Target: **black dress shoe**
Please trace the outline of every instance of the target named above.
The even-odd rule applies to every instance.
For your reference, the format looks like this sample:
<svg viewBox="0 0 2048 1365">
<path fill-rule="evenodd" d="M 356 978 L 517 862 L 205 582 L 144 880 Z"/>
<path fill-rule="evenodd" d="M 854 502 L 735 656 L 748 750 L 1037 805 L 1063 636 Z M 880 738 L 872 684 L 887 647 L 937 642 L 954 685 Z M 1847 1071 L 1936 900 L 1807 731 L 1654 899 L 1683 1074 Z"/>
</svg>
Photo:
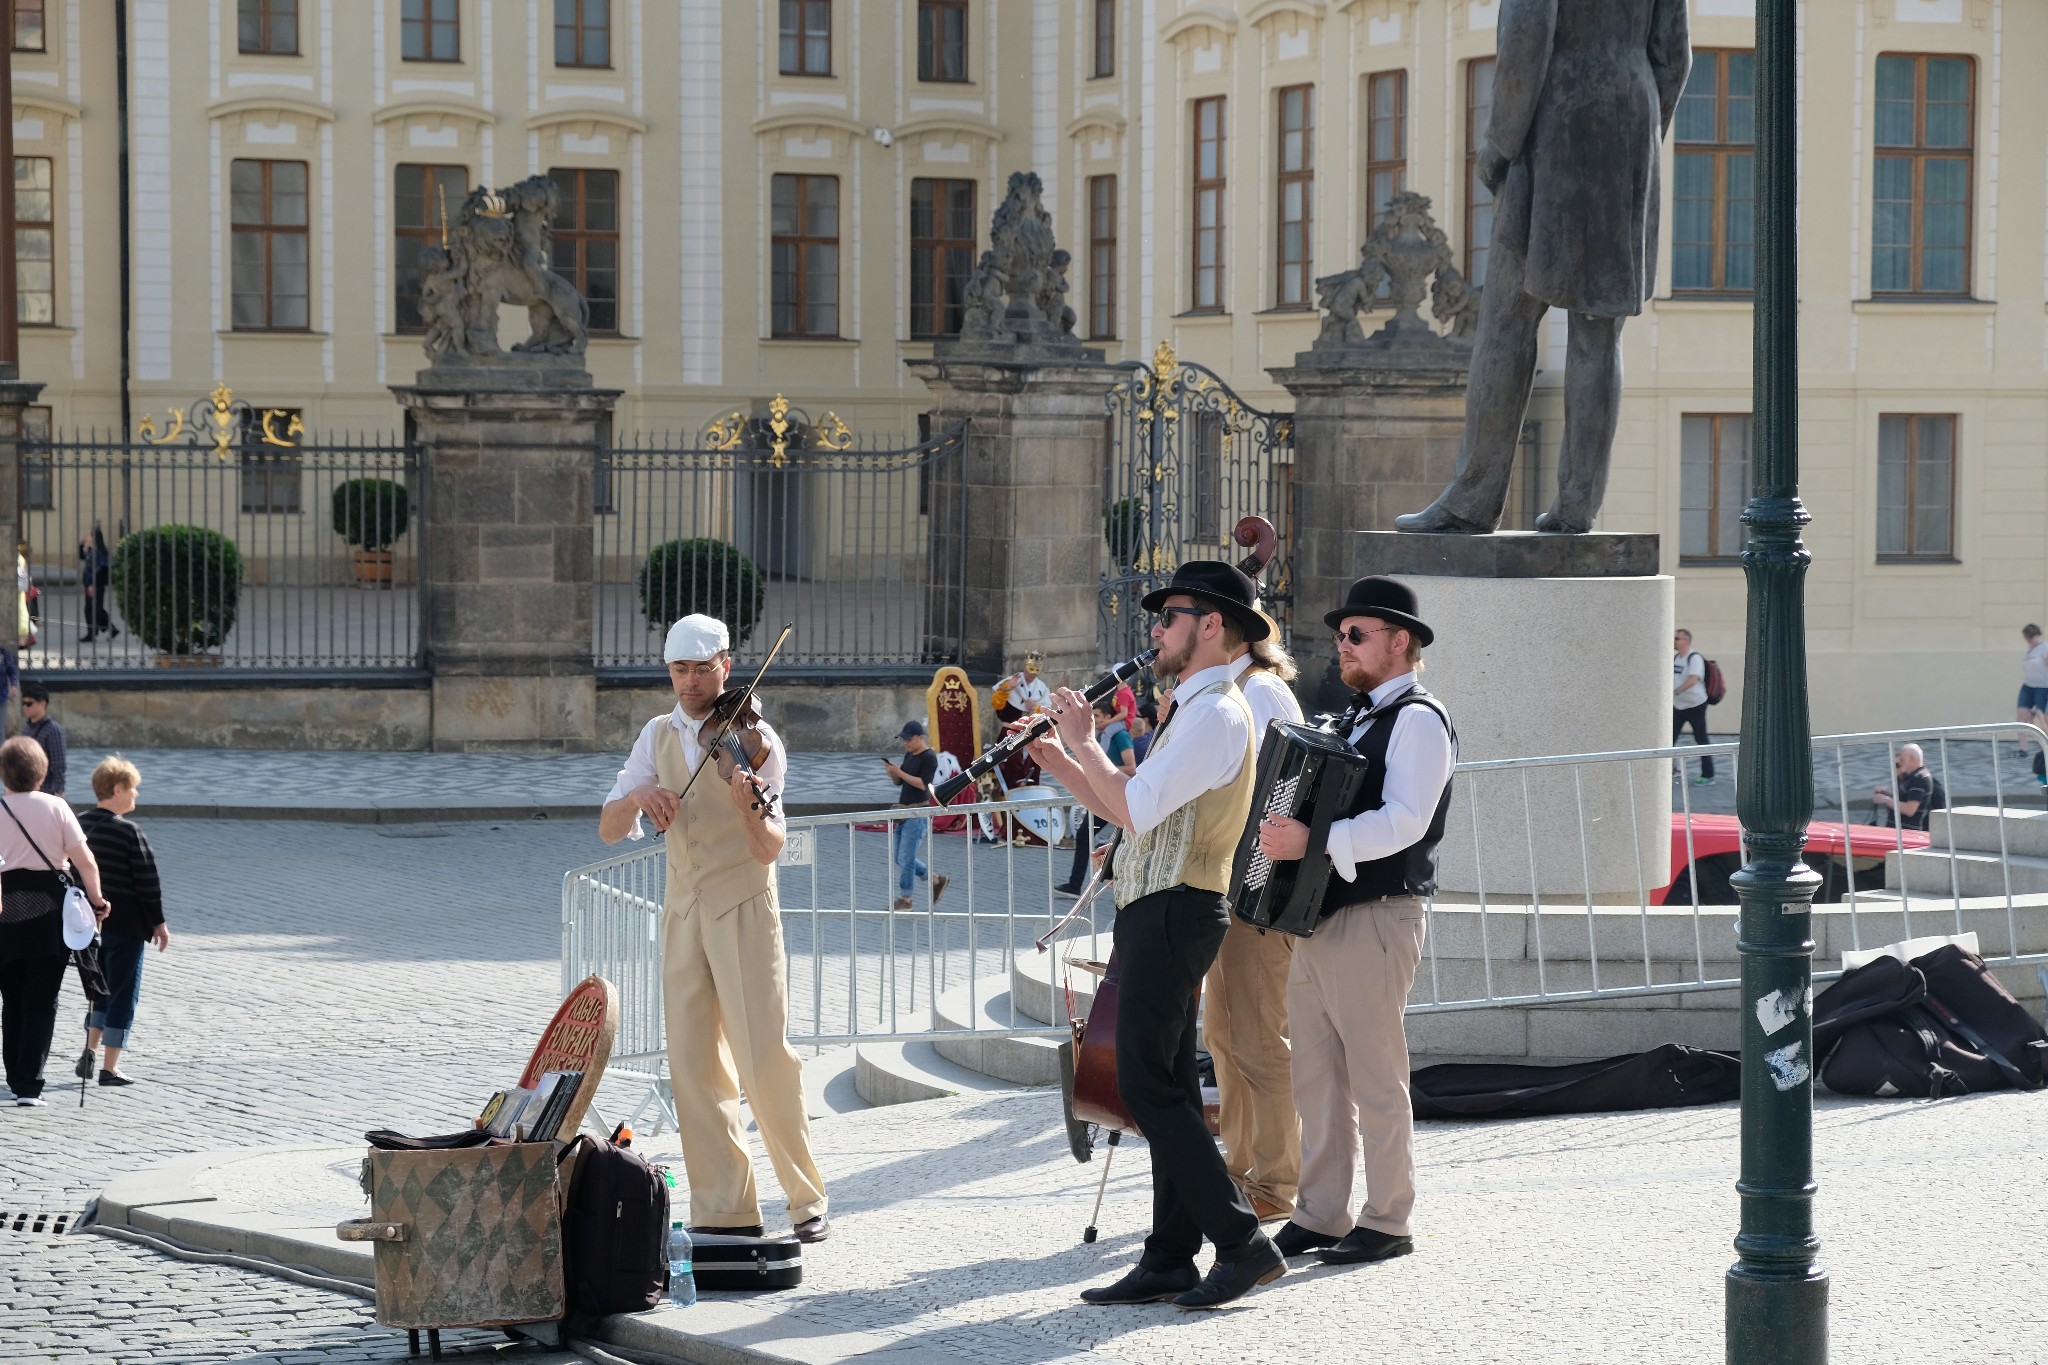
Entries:
<svg viewBox="0 0 2048 1365">
<path fill-rule="evenodd" d="M 1140 1265 L 1111 1285 L 1083 1290 L 1080 1296 L 1084 1302 L 1101 1305 L 1126 1305 L 1165 1301 L 1190 1291 L 1196 1286 L 1196 1274 L 1193 1265 L 1167 1270 L 1152 1270 Z"/>
<path fill-rule="evenodd" d="M 1290 1221 L 1272 1235 L 1273 1242 L 1284 1257 L 1300 1256 L 1319 1249 L 1338 1245 L 1340 1238 L 1316 1232 Z"/>
<path fill-rule="evenodd" d="M 1069 881 L 1065 881 L 1056 885 L 1054 889 L 1059 893 L 1071 896 L 1078 896 L 1082 888 L 1079 884 Z"/>
<path fill-rule="evenodd" d="M 120 1087 L 134 1084 L 134 1080 L 123 1074 L 102 1068 L 99 1072 L 98 1085 L 105 1087 Z"/>
<path fill-rule="evenodd" d="M 693 1225 L 688 1227 L 687 1231 L 692 1234 L 702 1234 L 741 1237 L 760 1237 L 763 1233 L 763 1225 L 727 1226 Z"/>
<path fill-rule="evenodd" d="M 1286 1273 L 1286 1261 L 1273 1241 L 1261 1234 L 1244 1257 L 1233 1261 L 1217 1260 L 1201 1284 L 1174 1299 L 1175 1305 L 1186 1310 L 1202 1310 L 1216 1308 L 1241 1298 L 1255 1288 L 1278 1279 Z"/>
<path fill-rule="evenodd" d="M 829 1218 L 823 1213 L 812 1218 L 796 1224 L 793 1229 L 794 1235 L 799 1242 L 807 1244 L 817 1243 L 826 1240 L 830 1232 Z"/>
<path fill-rule="evenodd" d="M 1314 1253 L 1325 1263 L 1343 1265 L 1375 1262 L 1411 1254 L 1414 1250 L 1412 1237 L 1390 1235 L 1365 1227 L 1355 1227 L 1352 1232 L 1335 1245 Z"/>
</svg>

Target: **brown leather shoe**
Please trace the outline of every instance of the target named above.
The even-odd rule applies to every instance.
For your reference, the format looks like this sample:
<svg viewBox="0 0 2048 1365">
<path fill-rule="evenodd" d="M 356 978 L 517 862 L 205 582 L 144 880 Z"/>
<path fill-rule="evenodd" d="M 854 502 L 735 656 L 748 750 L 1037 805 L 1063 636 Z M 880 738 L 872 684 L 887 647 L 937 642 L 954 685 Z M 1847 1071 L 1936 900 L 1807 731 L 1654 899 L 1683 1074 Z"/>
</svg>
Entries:
<svg viewBox="0 0 2048 1365">
<path fill-rule="evenodd" d="M 829 1217 L 823 1213 L 795 1225 L 793 1231 L 798 1241 L 802 1243 L 818 1243 L 827 1239 L 830 1232 Z"/>
<path fill-rule="evenodd" d="M 912 899 L 908 896 L 899 896 L 894 899 L 892 905 L 894 910 L 908 910 L 912 908 Z"/>
<path fill-rule="evenodd" d="M 1276 1203 L 1254 1195 L 1250 1201 L 1252 1208 L 1261 1224 L 1290 1218 L 1293 1211 L 1293 1206 Z"/>
<path fill-rule="evenodd" d="M 935 905 L 942 896 L 949 883 L 949 878 L 944 875 L 935 873 L 930 878 L 931 891 L 931 900 Z"/>
</svg>

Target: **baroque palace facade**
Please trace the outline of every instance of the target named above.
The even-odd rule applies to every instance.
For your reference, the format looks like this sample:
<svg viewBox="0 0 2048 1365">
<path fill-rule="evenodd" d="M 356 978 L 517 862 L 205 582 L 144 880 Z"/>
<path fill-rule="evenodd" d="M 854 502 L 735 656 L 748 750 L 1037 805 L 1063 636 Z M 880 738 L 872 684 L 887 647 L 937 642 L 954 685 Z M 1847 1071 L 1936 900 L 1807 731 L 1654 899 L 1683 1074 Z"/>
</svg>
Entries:
<svg viewBox="0 0 2048 1365">
<path fill-rule="evenodd" d="M 1496 4 L 1480 0 L 187 0 L 130 0 L 126 89 L 117 78 L 114 6 L 96 0 L 15 0 L 14 135 L 23 375 L 46 383 L 44 419 L 66 429 L 120 425 L 124 363 L 131 417 L 187 404 L 223 379 L 255 404 L 298 409 L 309 432 L 396 427 L 389 391 L 419 368 L 416 260 L 467 189 L 545 173 L 562 189 L 555 262 L 592 300 L 591 371 L 620 390 L 619 430 L 692 432 L 735 407 L 758 411 L 778 392 L 867 432 L 914 432 L 925 395 L 903 366 L 958 322 L 960 290 L 1011 171 L 1037 169 L 1064 247 L 1080 332 L 1116 360 L 1146 358 L 1165 340 L 1264 408 L 1290 406 L 1270 377 L 1316 334 L 1314 278 L 1350 267 L 1377 206 L 1401 188 L 1426 194 L 1470 276 L 1483 283 L 1489 208 L 1470 161 L 1488 109 Z M 1803 447 L 1814 565 L 1807 589 L 1817 730 L 2009 717 L 2022 624 L 2048 612 L 2048 87 L 2032 78 L 2048 48 L 2048 7 L 2029 0 L 1833 0 L 1801 7 Z M 1737 681 L 1745 600 L 1739 550 L 1749 402 L 1752 0 L 1691 0 L 1695 72 L 1667 146 L 1657 295 L 1625 331 L 1628 391 L 1602 529 L 1660 532 L 1682 620 Z M 1562 413 L 1549 360 L 1531 412 L 1538 461 L 1556 448 Z M 129 269 L 123 282 L 119 132 L 126 104 Z"/>
</svg>

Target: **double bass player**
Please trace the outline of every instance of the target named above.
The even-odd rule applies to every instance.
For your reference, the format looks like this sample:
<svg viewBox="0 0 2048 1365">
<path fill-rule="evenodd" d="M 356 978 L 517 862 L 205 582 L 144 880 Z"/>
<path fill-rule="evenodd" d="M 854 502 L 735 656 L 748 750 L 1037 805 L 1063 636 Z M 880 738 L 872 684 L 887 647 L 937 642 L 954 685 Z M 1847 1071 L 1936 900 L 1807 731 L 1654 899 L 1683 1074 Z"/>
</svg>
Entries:
<svg viewBox="0 0 2048 1365">
<path fill-rule="evenodd" d="M 1056 733 L 1031 745 L 1034 759 L 1095 814 L 1124 831 L 1111 866 L 1117 910 L 1114 933 L 1122 974 L 1115 1044 L 1119 1096 L 1150 1146 L 1153 1190 L 1152 1226 L 1137 1266 L 1115 1283 L 1082 1291 L 1083 1300 L 1101 1305 L 1171 1301 L 1185 1309 L 1216 1308 L 1284 1275 L 1286 1262 L 1230 1174 L 1204 1119 L 1195 1055 L 1199 988 L 1227 934 L 1230 864 L 1249 817 L 1256 772 L 1251 712 L 1234 679 L 1233 661 L 1246 644 L 1269 635 L 1250 577 L 1222 561 L 1188 561 L 1141 605 L 1153 612 L 1154 673 L 1176 679 L 1173 708 L 1163 719 L 1145 762 L 1130 776 L 1114 768 L 1094 737 L 1089 704 L 1082 692 L 1062 687 L 1052 699 Z M 1216 1262 L 1198 1283 L 1195 1260 L 1205 1237 L 1216 1245 Z"/>
</svg>

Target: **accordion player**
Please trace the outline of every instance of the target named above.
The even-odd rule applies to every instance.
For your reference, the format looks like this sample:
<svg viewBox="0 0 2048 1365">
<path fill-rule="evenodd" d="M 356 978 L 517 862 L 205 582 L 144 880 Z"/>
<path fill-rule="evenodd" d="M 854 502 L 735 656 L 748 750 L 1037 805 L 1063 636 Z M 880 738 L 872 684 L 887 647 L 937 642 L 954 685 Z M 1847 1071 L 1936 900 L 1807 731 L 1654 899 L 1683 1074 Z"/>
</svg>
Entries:
<svg viewBox="0 0 2048 1365">
<path fill-rule="evenodd" d="M 1233 863 L 1229 897 L 1235 917 L 1257 927 L 1308 938 L 1315 930 L 1332 865 L 1323 852 L 1332 821 L 1346 817 L 1366 778 L 1370 762 L 1333 730 L 1274 720 L 1260 749 L 1252 807 L 1254 815 L 1243 835 Z M 1289 818 L 1310 826 L 1308 856 L 1275 864 L 1260 848 L 1259 834 L 1262 821 L 1271 815 Z"/>
</svg>

